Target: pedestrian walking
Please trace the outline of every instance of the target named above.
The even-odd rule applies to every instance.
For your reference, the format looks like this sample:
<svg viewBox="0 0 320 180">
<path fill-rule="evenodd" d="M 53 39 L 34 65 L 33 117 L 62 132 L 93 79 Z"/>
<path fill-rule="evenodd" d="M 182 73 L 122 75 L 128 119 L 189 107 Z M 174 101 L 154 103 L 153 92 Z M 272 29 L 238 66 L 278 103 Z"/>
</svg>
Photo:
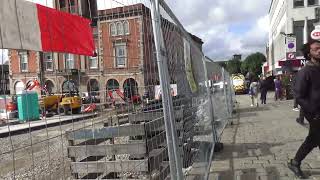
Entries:
<svg viewBox="0 0 320 180">
<path fill-rule="evenodd" d="M 307 178 L 301 169 L 301 163 L 310 152 L 316 147 L 320 147 L 320 83 L 319 79 L 320 75 L 320 41 L 311 40 L 306 44 L 304 45 L 302 50 L 305 58 L 308 60 L 305 67 L 300 70 L 297 75 L 294 90 L 297 102 L 303 110 L 305 117 L 309 123 L 309 132 L 305 140 L 299 148 L 294 158 L 288 162 L 288 168 L 294 172 L 297 177 L 302 178 Z"/>
<path fill-rule="evenodd" d="M 261 104 L 266 104 L 266 99 L 268 88 L 268 84 L 265 77 L 264 76 L 261 78 L 260 87 L 260 94 Z"/>
<path fill-rule="evenodd" d="M 252 106 L 256 105 L 258 108 L 258 99 L 257 101 L 258 95 L 258 83 L 256 78 L 254 78 L 250 84 L 249 90 L 249 94 L 251 98 L 251 106 Z"/>
<path fill-rule="evenodd" d="M 279 76 L 278 75 L 274 81 L 275 89 L 275 101 L 280 100 L 281 98 L 282 88 L 281 81 Z"/>
</svg>

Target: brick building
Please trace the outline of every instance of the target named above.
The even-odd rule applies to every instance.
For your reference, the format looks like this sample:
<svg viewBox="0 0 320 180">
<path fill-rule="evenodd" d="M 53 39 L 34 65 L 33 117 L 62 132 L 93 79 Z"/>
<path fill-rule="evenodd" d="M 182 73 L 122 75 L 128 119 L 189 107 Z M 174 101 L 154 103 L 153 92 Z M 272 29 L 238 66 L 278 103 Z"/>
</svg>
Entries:
<svg viewBox="0 0 320 180">
<path fill-rule="evenodd" d="M 152 27 L 150 13 L 149 9 L 140 4 L 104 10 L 99 11 L 99 17 L 98 26 L 101 39 L 100 40 L 100 52 L 101 66 L 104 72 L 106 89 L 110 89 L 119 88 L 124 91 L 131 90 L 129 93 L 143 95 L 145 91 L 148 87 L 153 88 L 154 81 L 157 81 L 158 77 L 156 70 L 153 52 L 154 52 L 154 44 L 152 41 Z"/>
<path fill-rule="evenodd" d="M 142 95 L 146 92 L 153 98 L 155 85 L 159 85 L 159 78 L 155 53 L 155 47 L 153 37 L 152 23 L 150 9 L 141 4 L 127 6 L 104 10 L 99 10 L 99 18 L 98 25 L 100 41 L 99 42 L 99 51 L 101 62 L 101 66 L 104 72 L 106 88 L 109 89 L 119 88 L 125 91 L 128 87 L 136 93 Z M 167 54 L 170 78 L 171 84 L 176 84 L 179 79 L 178 75 L 183 75 L 178 71 L 182 70 L 185 64 L 177 59 L 183 60 L 184 51 L 182 33 L 173 23 L 163 18 L 162 21 L 162 27 L 165 44 L 167 48 Z M 202 51 L 202 40 L 194 35 L 189 34 L 198 48 Z"/>
<path fill-rule="evenodd" d="M 10 78 L 12 85 L 11 92 L 15 93 L 23 87 L 26 82 L 35 79 L 40 79 L 43 85 L 46 85 L 48 90 L 54 93 L 60 93 L 68 90 L 68 87 L 73 87 L 80 90 L 80 92 L 99 91 L 103 91 L 115 89 L 119 89 L 126 94 L 137 94 L 142 95 L 147 91 L 151 97 L 154 93 L 154 86 L 159 84 L 159 80 L 153 38 L 152 24 L 150 10 L 142 4 L 138 4 L 98 11 L 96 6 L 88 5 L 86 0 L 71 1 L 69 0 L 57 0 L 54 2 L 56 9 L 82 15 L 85 17 L 97 17 L 93 23 L 93 34 L 97 50 L 97 57 L 87 57 L 69 54 L 10 51 L 10 69 L 11 74 Z M 168 47 L 169 71 L 172 84 L 176 84 L 178 80 L 179 69 L 183 71 L 184 64 L 178 63 L 176 59 L 183 59 L 183 40 L 179 30 L 174 24 L 162 18 L 162 23 L 166 46 Z M 202 40 L 195 36 L 190 35 L 199 48 L 202 49 Z M 106 98 L 106 93 L 100 93 L 101 98 Z M 67 86 L 69 81 L 75 86 Z M 90 12 L 87 7 L 91 7 Z"/>
</svg>

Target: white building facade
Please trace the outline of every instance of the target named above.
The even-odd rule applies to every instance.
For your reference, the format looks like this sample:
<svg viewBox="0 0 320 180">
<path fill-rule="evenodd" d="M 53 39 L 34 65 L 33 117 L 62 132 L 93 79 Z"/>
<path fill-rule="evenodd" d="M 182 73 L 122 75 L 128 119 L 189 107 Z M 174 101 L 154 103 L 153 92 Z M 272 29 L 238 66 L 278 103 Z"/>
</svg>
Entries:
<svg viewBox="0 0 320 180">
<path fill-rule="evenodd" d="M 314 25 L 317 21 L 317 17 L 316 12 L 319 7 L 319 0 L 272 0 L 269 12 L 269 20 L 270 24 L 269 29 L 269 41 L 267 47 L 267 53 L 268 61 L 263 66 L 264 74 L 275 74 L 273 75 L 281 74 L 284 70 L 284 66 L 290 66 L 291 70 L 295 71 L 305 64 L 305 61 L 300 50 L 303 44 L 307 42 L 309 37 L 312 30 L 314 30 Z M 287 56 L 286 40 L 290 37 L 294 37 L 296 40 L 296 51 L 295 58 L 289 60 Z"/>
</svg>

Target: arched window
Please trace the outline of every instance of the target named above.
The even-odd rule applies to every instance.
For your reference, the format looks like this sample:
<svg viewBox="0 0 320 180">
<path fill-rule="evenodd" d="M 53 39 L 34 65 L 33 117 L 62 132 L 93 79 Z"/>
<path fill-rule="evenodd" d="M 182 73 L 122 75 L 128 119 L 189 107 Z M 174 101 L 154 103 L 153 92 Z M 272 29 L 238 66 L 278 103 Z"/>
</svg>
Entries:
<svg viewBox="0 0 320 180">
<path fill-rule="evenodd" d="M 108 91 L 113 90 L 119 89 L 119 84 L 117 80 L 113 79 L 109 79 L 107 82 L 107 84 L 106 88 Z"/>
<path fill-rule="evenodd" d="M 116 36 L 117 35 L 117 31 L 116 26 L 114 23 L 111 23 L 110 26 L 110 32 L 111 36 Z"/>
<path fill-rule="evenodd" d="M 129 29 L 129 22 L 128 21 L 124 21 L 123 24 L 124 30 L 124 34 L 127 34 L 125 35 L 130 34 Z"/>
<path fill-rule="evenodd" d="M 123 35 L 124 33 L 123 24 L 120 22 L 119 22 L 116 24 L 117 28 L 117 35 Z"/>
<path fill-rule="evenodd" d="M 76 83 L 72 80 L 68 81 L 70 80 L 67 80 L 63 82 L 62 87 L 62 91 L 63 93 L 67 93 L 72 92 L 70 93 L 78 92 L 78 89 Z"/>
<path fill-rule="evenodd" d="M 16 94 L 21 94 L 25 88 L 25 84 L 23 82 L 19 81 L 15 83 L 14 89 Z"/>
<path fill-rule="evenodd" d="M 130 79 L 126 79 L 123 85 L 124 93 L 124 94 L 127 98 L 131 98 L 134 95 L 140 94 L 138 92 L 138 85 L 136 81 L 132 78 L 128 78 Z"/>
<path fill-rule="evenodd" d="M 99 89 L 99 82 L 95 79 L 90 79 L 89 83 L 88 81 L 87 88 L 88 92 L 94 92 L 98 93 Z"/>
<path fill-rule="evenodd" d="M 45 81 L 45 86 L 44 90 L 47 91 L 48 94 L 50 94 L 54 93 L 54 87 L 55 89 L 53 82 L 49 80 Z"/>
</svg>

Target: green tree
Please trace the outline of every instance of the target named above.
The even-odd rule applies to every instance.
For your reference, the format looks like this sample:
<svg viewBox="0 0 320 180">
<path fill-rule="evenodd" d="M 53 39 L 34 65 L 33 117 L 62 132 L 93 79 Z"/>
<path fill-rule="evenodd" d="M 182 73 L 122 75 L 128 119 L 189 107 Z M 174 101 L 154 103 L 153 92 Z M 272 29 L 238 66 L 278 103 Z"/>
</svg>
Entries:
<svg viewBox="0 0 320 180">
<path fill-rule="evenodd" d="M 218 64 L 222 67 L 226 68 L 227 64 L 226 66 L 226 62 L 219 62 Z"/>
<path fill-rule="evenodd" d="M 254 76 L 256 76 L 256 77 L 262 73 L 262 69 L 261 68 L 264 62 L 266 62 L 266 59 L 265 55 L 259 52 L 255 52 L 257 53 L 250 54 L 248 57 L 247 55 L 246 59 L 242 62 L 241 67 L 241 71 L 243 74 L 247 74 L 248 72 Z"/>
<path fill-rule="evenodd" d="M 238 59 L 234 59 L 230 60 L 227 62 L 226 69 L 230 74 L 234 74 L 242 72 L 241 71 L 241 61 Z"/>
</svg>

